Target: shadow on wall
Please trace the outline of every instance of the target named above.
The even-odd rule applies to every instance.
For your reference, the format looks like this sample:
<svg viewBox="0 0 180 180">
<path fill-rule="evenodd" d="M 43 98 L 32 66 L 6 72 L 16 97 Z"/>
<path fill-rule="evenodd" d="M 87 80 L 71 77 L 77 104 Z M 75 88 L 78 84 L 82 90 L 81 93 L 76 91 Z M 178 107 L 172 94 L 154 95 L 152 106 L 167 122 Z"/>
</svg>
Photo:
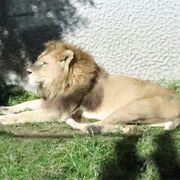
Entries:
<svg viewBox="0 0 180 180">
<path fill-rule="evenodd" d="M 125 136 L 122 141 L 117 142 L 115 149 L 115 153 L 113 158 L 108 160 L 103 163 L 102 168 L 99 179 L 104 180 L 133 180 L 141 178 L 141 174 L 145 172 L 147 169 L 148 164 L 153 162 L 159 174 L 159 180 L 176 180 L 180 179 L 180 165 L 178 159 L 179 159 L 177 151 L 172 138 L 170 132 L 165 132 L 165 133 L 157 136 L 154 141 L 156 147 L 154 153 L 147 157 L 141 158 L 138 154 L 136 147 L 136 145 L 140 136 Z"/>
<path fill-rule="evenodd" d="M 0 3 L 0 83 L 1 81 L 0 88 L 1 94 L 6 87 L 6 83 L 7 79 L 5 80 L 7 73 L 12 72 L 19 75 L 22 77 L 25 73 L 24 68 L 27 62 L 33 62 L 36 58 L 39 53 L 42 49 L 42 44 L 49 40 L 61 39 L 66 33 L 74 31 L 80 24 L 83 25 L 82 17 L 78 16 L 76 7 L 72 4 L 70 0 L 52 0 L 54 1 L 46 0 L 7 0 L 1 0 Z M 92 0 L 77 0 L 77 3 L 81 3 L 83 5 L 88 5 L 93 6 L 94 4 Z M 1 96 L 0 101 L 1 103 L 2 98 Z"/>
</svg>

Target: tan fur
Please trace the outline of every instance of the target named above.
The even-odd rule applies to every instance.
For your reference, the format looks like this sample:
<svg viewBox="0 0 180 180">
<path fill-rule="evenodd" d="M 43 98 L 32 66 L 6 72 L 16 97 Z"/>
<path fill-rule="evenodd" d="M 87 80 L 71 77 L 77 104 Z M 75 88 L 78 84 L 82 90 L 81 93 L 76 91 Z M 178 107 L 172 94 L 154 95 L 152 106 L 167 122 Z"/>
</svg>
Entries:
<svg viewBox="0 0 180 180">
<path fill-rule="evenodd" d="M 154 124 L 165 127 L 165 129 L 172 129 L 179 125 L 180 121 L 180 99 L 173 90 L 156 85 L 148 81 L 140 80 L 131 77 L 108 74 L 105 70 L 96 64 L 96 63 L 90 55 L 79 48 L 68 44 L 57 41 L 52 41 L 47 43 L 46 43 L 44 52 L 40 55 L 35 63 L 28 69 L 30 82 L 34 83 L 37 87 L 39 94 L 42 98 L 43 105 L 35 108 L 30 107 L 31 111 L 15 114 L 12 113 L 17 111 L 17 106 L 6 108 L 10 111 L 3 110 L 1 107 L 1 113 L 8 114 L 0 116 L 1 123 L 6 124 L 40 121 L 46 121 L 51 117 L 61 122 L 64 121 L 71 126 L 84 132 L 98 131 L 103 133 L 110 132 L 117 132 L 119 129 L 126 133 L 132 126 L 127 124 L 148 124 L 155 126 Z M 79 112 L 82 112 L 82 116 L 99 120 L 99 122 L 82 124 L 84 123 L 76 123 L 74 120 L 81 116 Z M 11 112 L 11 116 L 10 114 L 5 112 Z M 38 111 L 40 114 L 36 115 Z M 26 107 L 22 105 L 21 107 Z"/>
</svg>

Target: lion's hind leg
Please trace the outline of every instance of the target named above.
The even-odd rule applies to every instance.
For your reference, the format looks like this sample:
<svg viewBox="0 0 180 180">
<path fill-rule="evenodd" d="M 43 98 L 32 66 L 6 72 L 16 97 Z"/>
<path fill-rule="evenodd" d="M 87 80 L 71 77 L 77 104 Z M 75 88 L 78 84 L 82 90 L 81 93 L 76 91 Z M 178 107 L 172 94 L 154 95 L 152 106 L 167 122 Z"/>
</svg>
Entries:
<svg viewBox="0 0 180 180">
<path fill-rule="evenodd" d="M 103 124 L 127 124 L 131 123 L 148 124 L 158 123 L 172 121 L 172 119 L 177 119 L 180 115 L 180 102 L 176 98 L 172 99 L 171 99 L 167 97 L 159 96 L 155 96 L 155 97 L 139 99 L 127 105 L 126 106 L 115 111 L 110 115 L 106 118 L 99 123 Z"/>
<path fill-rule="evenodd" d="M 72 128 L 78 129 L 84 132 L 89 132 L 89 129 L 93 131 L 103 133 L 112 132 L 123 131 L 123 126 L 129 127 L 128 126 L 127 124 L 137 124 L 135 123 L 144 124 L 150 124 L 165 123 L 169 121 L 172 121 L 172 119 L 176 119 L 179 117 L 180 113 L 180 102 L 176 99 L 178 98 L 172 98 L 161 96 L 155 96 L 153 97 L 140 99 L 133 102 L 124 107 L 119 109 L 115 111 L 109 116 L 103 120 L 99 121 L 100 122 L 82 124 L 70 121 L 68 123 Z M 177 120 L 175 124 L 175 125 L 172 123 L 166 124 L 165 129 L 171 129 L 179 125 L 179 120 Z"/>
</svg>

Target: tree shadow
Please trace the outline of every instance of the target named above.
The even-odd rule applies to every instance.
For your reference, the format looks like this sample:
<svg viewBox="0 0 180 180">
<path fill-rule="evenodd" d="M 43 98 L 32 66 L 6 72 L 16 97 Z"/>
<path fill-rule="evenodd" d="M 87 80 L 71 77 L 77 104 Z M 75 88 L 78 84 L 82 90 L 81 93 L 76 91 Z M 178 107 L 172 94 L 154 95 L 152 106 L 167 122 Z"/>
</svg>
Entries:
<svg viewBox="0 0 180 180">
<path fill-rule="evenodd" d="M 180 158 L 176 149 L 174 140 L 171 136 L 171 132 L 166 132 L 162 134 L 161 134 L 156 137 L 154 141 L 155 141 L 156 149 L 154 153 L 152 154 L 152 158 L 158 170 L 159 174 L 161 180 L 176 180 L 180 179 Z"/>
<path fill-rule="evenodd" d="M 25 74 L 25 67 L 28 62 L 34 62 L 37 56 L 42 50 L 44 41 L 52 40 L 61 39 L 66 33 L 74 31 L 79 25 L 83 25 L 83 17 L 79 16 L 77 12 L 78 10 L 74 4 L 69 0 L 55 0 L 51 1 L 47 0 L 7 0 L 1 0 L 0 3 L 0 88 L 1 92 L 6 88 L 4 84 L 12 84 L 11 80 L 7 76 L 9 73 L 13 73 L 17 75 L 17 77 L 21 79 Z M 94 6 L 93 0 L 79 0 L 76 2 L 85 5 Z M 7 101 L 1 97 L 0 100 Z"/>
<path fill-rule="evenodd" d="M 136 143 L 137 143 L 140 136 L 124 136 L 123 139 L 116 143 L 115 149 L 115 153 L 114 157 L 110 159 L 103 163 L 101 170 L 102 168 L 102 170 L 100 174 L 99 179 L 106 180 L 117 180 L 121 179 L 128 180 L 134 180 L 139 172 L 142 171 L 142 168 L 145 168 L 145 160 L 144 160 L 137 155 Z"/>
</svg>

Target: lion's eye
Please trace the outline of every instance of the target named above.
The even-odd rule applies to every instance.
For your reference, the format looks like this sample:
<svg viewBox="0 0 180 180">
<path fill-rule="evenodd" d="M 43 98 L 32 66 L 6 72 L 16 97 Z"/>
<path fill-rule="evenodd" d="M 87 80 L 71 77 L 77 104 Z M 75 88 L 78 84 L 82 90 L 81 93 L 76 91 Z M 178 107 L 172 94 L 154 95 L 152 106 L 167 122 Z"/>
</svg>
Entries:
<svg viewBox="0 0 180 180">
<path fill-rule="evenodd" d="M 42 65 L 47 65 L 47 62 L 43 62 Z"/>
</svg>

